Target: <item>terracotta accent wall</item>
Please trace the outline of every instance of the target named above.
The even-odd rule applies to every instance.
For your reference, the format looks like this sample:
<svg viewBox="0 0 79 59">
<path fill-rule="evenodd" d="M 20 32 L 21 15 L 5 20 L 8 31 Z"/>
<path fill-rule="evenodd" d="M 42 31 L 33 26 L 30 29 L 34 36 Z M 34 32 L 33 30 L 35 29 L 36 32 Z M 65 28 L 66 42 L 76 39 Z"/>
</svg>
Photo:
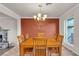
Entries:
<svg viewBox="0 0 79 59">
<path fill-rule="evenodd" d="M 52 18 L 48 19 L 45 21 L 39 21 L 39 22 L 34 20 L 31 18 L 22 18 L 21 21 L 21 33 L 25 35 L 27 34 L 25 33 L 28 33 L 30 37 L 34 37 L 37 36 L 37 35 L 39 32 L 44 33 L 46 37 L 52 37 L 59 33 L 59 18 Z"/>
</svg>

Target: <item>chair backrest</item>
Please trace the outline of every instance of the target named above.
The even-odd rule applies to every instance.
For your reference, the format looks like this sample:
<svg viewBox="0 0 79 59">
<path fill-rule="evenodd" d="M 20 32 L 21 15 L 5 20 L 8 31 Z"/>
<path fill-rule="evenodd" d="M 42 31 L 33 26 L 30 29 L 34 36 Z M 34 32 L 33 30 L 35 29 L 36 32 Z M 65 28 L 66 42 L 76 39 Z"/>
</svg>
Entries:
<svg viewBox="0 0 79 59">
<path fill-rule="evenodd" d="M 47 39 L 45 38 L 33 38 L 33 42 L 35 46 L 38 45 L 36 46 L 41 45 L 45 45 L 46 47 L 47 43 Z"/>
<path fill-rule="evenodd" d="M 46 52 L 47 40 L 44 38 L 33 38 L 34 43 L 33 41 L 34 45 L 34 55 L 37 56 L 46 56 Z"/>
<path fill-rule="evenodd" d="M 61 43 L 61 45 L 64 37 L 63 35 L 58 35 L 57 37 L 57 41 Z"/>
<path fill-rule="evenodd" d="M 25 40 L 23 35 L 19 35 L 18 37 L 17 35 L 18 42 L 20 43 L 24 41 Z"/>
</svg>

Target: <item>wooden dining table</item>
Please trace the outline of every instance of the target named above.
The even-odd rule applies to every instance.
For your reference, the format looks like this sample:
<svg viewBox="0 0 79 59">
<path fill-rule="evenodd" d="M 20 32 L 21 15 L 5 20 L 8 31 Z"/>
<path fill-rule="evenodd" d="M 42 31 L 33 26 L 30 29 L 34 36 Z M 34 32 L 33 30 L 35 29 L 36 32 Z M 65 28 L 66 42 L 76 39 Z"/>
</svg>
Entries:
<svg viewBox="0 0 79 59">
<path fill-rule="evenodd" d="M 24 49 L 27 48 L 33 48 L 33 38 L 29 38 L 25 40 L 20 44 L 20 49 L 19 53 L 20 51 L 20 56 L 24 56 L 24 52 L 25 54 Z M 54 39 L 50 38 L 46 38 L 47 40 L 47 48 L 49 48 L 58 47 L 59 45 L 59 43 Z"/>
</svg>

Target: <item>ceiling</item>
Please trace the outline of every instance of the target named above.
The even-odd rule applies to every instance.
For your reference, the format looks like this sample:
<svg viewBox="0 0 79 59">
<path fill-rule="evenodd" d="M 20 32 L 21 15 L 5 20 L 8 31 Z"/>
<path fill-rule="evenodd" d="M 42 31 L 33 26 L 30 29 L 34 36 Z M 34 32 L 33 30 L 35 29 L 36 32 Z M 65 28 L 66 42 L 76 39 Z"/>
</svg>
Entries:
<svg viewBox="0 0 79 59">
<path fill-rule="evenodd" d="M 20 16 L 23 17 L 33 17 L 33 15 L 38 13 L 39 12 L 39 8 L 38 5 L 40 4 L 36 3 L 2 3 L 3 5 L 16 13 Z M 42 12 L 43 14 L 47 14 L 49 18 L 50 17 L 61 17 L 59 16 L 63 15 L 63 13 L 64 13 L 76 5 L 75 3 L 55 3 L 47 4 L 43 3 L 42 6 Z"/>
</svg>

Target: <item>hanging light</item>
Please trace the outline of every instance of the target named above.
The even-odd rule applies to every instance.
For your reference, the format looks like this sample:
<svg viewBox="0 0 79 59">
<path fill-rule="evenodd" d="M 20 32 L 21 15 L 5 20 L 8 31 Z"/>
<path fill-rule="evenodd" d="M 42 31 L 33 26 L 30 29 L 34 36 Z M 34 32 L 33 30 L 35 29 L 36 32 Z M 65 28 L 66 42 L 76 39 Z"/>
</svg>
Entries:
<svg viewBox="0 0 79 59">
<path fill-rule="evenodd" d="M 41 12 L 42 12 L 41 9 L 42 5 L 37 6 L 40 8 L 40 12 L 36 15 L 33 16 L 34 20 L 41 21 L 45 21 L 47 17 L 46 13 L 44 16 Z"/>
</svg>

